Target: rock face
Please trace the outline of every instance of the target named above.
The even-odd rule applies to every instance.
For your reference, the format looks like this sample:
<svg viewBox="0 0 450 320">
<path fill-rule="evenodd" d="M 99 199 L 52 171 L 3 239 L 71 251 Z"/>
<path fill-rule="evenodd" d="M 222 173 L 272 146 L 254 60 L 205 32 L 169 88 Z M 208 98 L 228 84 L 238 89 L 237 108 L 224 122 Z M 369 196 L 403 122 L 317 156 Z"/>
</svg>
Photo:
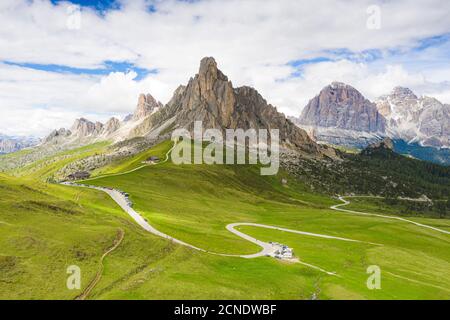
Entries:
<svg viewBox="0 0 450 320">
<path fill-rule="evenodd" d="M 171 120 L 175 127 L 193 130 L 195 121 L 202 121 L 205 129 L 214 128 L 223 130 L 228 129 L 279 129 L 281 144 L 292 147 L 310 154 L 319 155 L 334 155 L 334 149 L 323 147 L 311 140 L 305 131 L 297 127 L 273 106 L 269 104 L 255 89 L 246 86 L 237 88 L 233 88 L 231 81 L 218 69 L 216 61 L 209 56 L 201 60 L 198 74 L 191 78 L 186 86 L 180 86 L 175 92 L 168 104 L 140 126 L 147 130 L 151 130 Z"/>
<path fill-rule="evenodd" d="M 404 140 L 410 142 L 417 142 L 423 146 L 428 146 L 440 148 L 450 148 L 450 106 L 443 104 L 436 99 L 429 97 L 417 97 L 409 88 L 396 87 L 389 95 L 385 95 L 377 99 L 376 104 L 381 113 L 386 117 L 388 135 L 394 138 Z"/>
<path fill-rule="evenodd" d="M 71 135 L 72 133 L 71 131 L 64 128 L 60 128 L 51 132 L 48 136 L 44 138 L 43 143 L 47 143 L 51 141 L 54 141 L 59 139 L 63 139 Z"/>
<path fill-rule="evenodd" d="M 112 117 L 107 121 L 103 127 L 102 134 L 105 135 L 109 135 L 113 133 L 119 129 L 121 124 L 120 125 L 120 120 L 114 117 Z"/>
<path fill-rule="evenodd" d="M 386 121 L 384 117 L 377 109 L 376 105 L 368 100 L 356 89 L 348 85 L 334 81 L 333 83 L 323 88 L 319 94 L 311 100 L 303 110 L 299 118 L 294 120 L 297 125 L 314 135 L 315 140 L 321 143 L 350 147 L 363 148 L 375 141 L 379 141 L 385 135 L 386 127 Z"/>
<path fill-rule="evenodd" d="M 73 136 L 75 136 L 78 138 L 82 138 L 96 134 L 100 132 L 102 128 L 102 124 L 98 122 L 94 123 L 84 118 L 79 118 L 81 119 L 76 119 L 70 130 L 71 130 Z"/>
<path fill-rule="evenodd" d="M 135 121 L 143 119 L 148 116 L 155 112 L 157 110 L 162 107 L 162 103 L 158 101 L 155 100 L 152 95 L 148 94 L 147 95 L 143 94 L 141 94 L 138 99 L 138 102 L 137 107 L 131 119 Z"/>
<path fill-rule="evenodd" d="M 378 111 L 376 105 L 367 100 L 361 93 L 351 86 L 342 83 L 334 82 L 332 84 L 322 89 L 320 93 L 310 101 L 304 109 L 299 120 L 299 124 L 318 127 L 333 128 L 374 133 L 385 133 L 385 119 Z"/>
</svg>

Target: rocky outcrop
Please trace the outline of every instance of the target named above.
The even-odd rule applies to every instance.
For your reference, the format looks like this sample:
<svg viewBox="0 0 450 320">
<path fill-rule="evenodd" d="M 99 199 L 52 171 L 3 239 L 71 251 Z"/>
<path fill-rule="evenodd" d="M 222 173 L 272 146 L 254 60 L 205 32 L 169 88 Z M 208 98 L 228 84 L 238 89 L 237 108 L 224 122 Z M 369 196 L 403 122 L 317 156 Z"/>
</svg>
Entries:
<svg viewBox="0 0 450 320">
<path fill-rule="evenodd" d="M 121 127 L 121 122 L 116 117 L 112 117 L 104 124 L 100 122 L 93 122 L 83 118 L 76 119 L 70 130 L 63 128 L 55 130 L 51 133 L 43 140 L 43 144 L 72 144 L 75 146 L 79 146 L 88 143 L 109 138 L 113 134 Z"/>
<path fill-rule="evenodd" d="M 100 131 L 103 125 L 102 124 L 98 122 L 94 123 L 84 118 L 79 118 L 81 119 L 76 119 L 74 123 L 71 128 L 72 135 L 78 138 L 83 138 L 94 134 L 99 132 Z"/>
<path fill-rule="evenodd" d="M 377 142 L 371 144 L 361 151 L 361 154 L 369 156 L 374 154 L 387 153 L 393 153 L 394 151 L 394 143 L 390 138 L 386 138 L 381 141 Z"/>
<path fill-rule="evenodd" d="M 383 140 L 369 145 L 368 148 L 375 149 L 383 149 L 394 150 L 394 143 L 392 139 L 388 138 L 384 138 Z"/>
<path fill-rule="evenodd" d="M 18 142 L 11 139 L 0 139 L 0 154 L 9 153 L 17 151 L 21 149 L 21 148 Z"/>
<path fill-rule="evenodd" d="M 135 111 L 131 119 L 135 121 L 143 119 L 150 115 L 162 107 L 162 103 L 158 101 L 155 100 L 152 95 L 148 94 L 147 95 L 143 94 L 141 94 L 138 99 L 138 103 Z"/>
<path fill-rule="evenodd" d="M 102 132 L 103 135 L 109 135 L 113 133 L 119 129 L 121 125 L 120 120 L 114 117 L 112 117 L 107 121 L 103 127 Z"/>
<path fill-rule="evenodd" d="M 351 86 L 338 82 L 334 82 L 322 89 L 320 93 L 309 102 L 303 110 L 299 120 L 300 125 L 314 126 L 316 127 L 333 128 L 374 133 L 385 133 L 385 119 L 378 111 L 376 105 L 364 97 L 361 93 Z"/>
<path fill-rule="evenodd" d="M 71 135 L 73 133 L 69 130 L 64 128 L 59 128 L 61 129 L 54 130 L 46 137 L 43 139 L 43 143 L 47 143 L 51 141 L 53 141 L 57 139 L 63 139 Z"/>
</svg>

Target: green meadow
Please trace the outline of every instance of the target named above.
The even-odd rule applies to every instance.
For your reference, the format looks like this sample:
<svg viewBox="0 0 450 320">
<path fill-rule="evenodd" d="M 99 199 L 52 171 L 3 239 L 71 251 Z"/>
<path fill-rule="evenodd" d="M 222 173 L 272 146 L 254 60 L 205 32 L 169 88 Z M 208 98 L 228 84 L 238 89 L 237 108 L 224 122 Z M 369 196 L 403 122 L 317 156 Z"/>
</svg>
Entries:
<svg viewBox="0 0 450 320">
<path fill-rule="evenodd" d="M 314 194 L 282 170 L 277 176 L 260 176 L 258 166 L 244 165 L 175 165 L 170 162 L 147 166 L 125 174 L 120 174 L 140 167 L 147 156 L 156 155 L 163 159 L 172 143 L 165 142 L 134 157 L 114 163 L 95 172 L 99 177 L 85 184 L 112 187 L 128 192 L 136 210 L 159 230 L 183 241 L 215 253 L 244 254 L 259 252 L 260 248 L 225 230 L 227 223 L 252 222 L 353 239 L 362 242 L 348 242 L 332 239 L 325 239 L 244 225 L 237 229 L 263 241 L 276 241 L 290 246 L 301 261 L 336 273 L 335 277 L 299 263 L 290 263 L 267 257 L 252 259 L 220 256 L 187 248 L 145 232 L 104 193 L 90 189 L 49 184 L 42 181 L 69 161 L 101 150 L 104 146 L 89 147 L 62 157 L 56 157 L 22 171 L 19 177 L 0 175 L 0 299 L 74 299 L 82 290 L 67 290 L 67 266 L 78 265 L 82 272 L 82 289 L 86 287 L 99 268 L 100 257 L 112 244 L 119 228 L 125 231 L 125 237 L 120 246 L 106 258 L 103 276 L 88 299 L 399 299 L 450 299 L 450 236 L 396 220 L 343 213 L 328 209 L 338 201 L 325 196 Z M 381 290 L 367 289 L 367 269 L 371 264 L 381 267 Z M 425 224 L 450 226 L 449 220 L 415 217 Z M 363 203 L 359 206 L 366 208 L 371 203 Z M 287 178 L 286 185 L 280 181 Z"/>
</svg>

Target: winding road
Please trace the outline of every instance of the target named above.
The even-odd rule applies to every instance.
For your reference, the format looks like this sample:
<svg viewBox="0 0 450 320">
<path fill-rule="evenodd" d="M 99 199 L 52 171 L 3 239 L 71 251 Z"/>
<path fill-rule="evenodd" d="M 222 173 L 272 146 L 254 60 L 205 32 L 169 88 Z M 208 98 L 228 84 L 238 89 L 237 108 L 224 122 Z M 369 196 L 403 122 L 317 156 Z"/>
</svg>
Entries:
<svg viewBox="0 0 450 320">
<path fill-rule="evenodd" d="M 374 245 L 380 245 L 380 244 L 334 236 L 319 234 L 256 223 L 244 222 L 231 223 L 226 226 L 227 230 L 243 239 L 258 245 L 262 250 L 254 254 L 240 255 L 227 254 L 212 252 L 195 246 L 175 238 L 160 231 L 148 223 L 149 222 L 133 209 L 122 191 L 114 189 L 83 184 L 68 182 L 63 182 L 63 185 L 89 188 L 105 192 L 137 223 L 145 230 L 155 235 L 198 251 L 221 256 L 246 258 L 250 259 L 265 256 L 276 257 L 276 253 L 281 249 L 281 245 L 276 243 L 270 243 L 259 240 L 248 235 L 236 229 L 238 226 L 249 226 L 270 229 L 320 238 L 343 241 L 364 243 Z M 341 208 L 351 203 L 344 198 L 355 197 L 370 197 L 368 196 L 338 196 L 343 203 L 331 206 L 330 209 L 345 213 L 379 217 L 398 220 L 447 234 L 450 234 L 448 231 L 399 217 L 349 210 Z M 297 258 L 295 259 L 286 259 L 315 269 L 331 275 L 337 275 L 333 272 L 327 271 L 317 266 L 306 263 Z M 108 176 L 114 176 L 128 174 L 149 165 L 143 165 L 125 172 L 99 176 L 85 180 L 84 181 L 92 180 Z M 175 144 L 166 154 L 165 160 L 158 164 L 168 162 L 170 152 L 175 148 Z"/>
<path fill-rule="evenodd" d="M 263 249 L 257 253 L 244 255 L 228 254 L 213 252 L 200 248 L 168 235 L 158 230 L 147 222 L 148 221 L 132 208 L 126 198 L 123 192 L 115 189 L 75 183 L 69 182 L 63 182 L 64 185 L 71 186 L 95 189 L 106 193 L 138 224 L 145 230 L 155 235 L 198 251 L 220 256 L 245 258 L 250 259 L 265 256 L 276 257 L 276 252 L 280 250 L 282 246 L 276 243 L 270 243 L 259 240 L 248 235 L 236 229 L 236 227 L 245 226 L 259 227 L 309 236 L 321 238 L 352 242 L 357 242 L 378 245 L 378 244 L 351 239 L 333 236 L 302 231 L 262 224 L 243 222 L 227 224 L 226 229 L 232 233 L 240 237 L 261 247 Z M 317 266 L 306 263 L 298 259 L 283 259 L 292 262 L 299 263 L 331 275 L 335 275 L 334 272 L 327 271 Z"/>
<path fill-rule="evenodd" d="M 350 202 L 344 198 L 379 198 L 381 197 L 371 196 L 338 196 L 339 200 L 343 202 L 343 203 L 331 206 L 330 209 L 352 214 L 381 217 L 384 218 L 397 220 L 413 224 L 417 226 L 430 229 L 439 232 L 446 234 L 450 234 L 450 231 L 445 230 L 424 224 L 420 223 L 407 219 L 401 217 L 393 216 L 363 212 L 344 209 L 340 208 L 350 204 Z M 410 200 L 413 201 L 415 200 Z"/>
</svg>

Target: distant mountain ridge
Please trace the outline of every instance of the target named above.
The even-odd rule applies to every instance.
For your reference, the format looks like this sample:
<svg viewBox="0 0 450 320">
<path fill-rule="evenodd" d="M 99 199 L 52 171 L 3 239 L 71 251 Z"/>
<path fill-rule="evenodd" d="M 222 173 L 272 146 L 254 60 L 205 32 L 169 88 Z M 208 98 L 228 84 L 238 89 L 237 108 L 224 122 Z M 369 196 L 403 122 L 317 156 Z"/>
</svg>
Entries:
<svg viewBox="0 0 450 320">
<path fill-rule="evenodd" d="M 327 86 L 305 106 L 299 118 L 291 118 L 294 122 L 309 133 L 312 138 L 318 142 L 350 147 L 363 148 L 372 143 L 388 137 L 396 141 L 404 140 L 407 144 L 415 144 L 415 156 L 421 159 L 434 161 L 438 163 L 450 164 L 450 159 L 446 158 L 446 152 L 440 152 L 439 149 L 450 149 L 450 106 L 442 103 L 431 97 L 417 97 L 409 88 L 397 87 L 388 95 L 382 96 L 372 103 L 354 88 L 342 83 L 334 82 Z M 426 146 L 436 148 L 436 157 L 430 156 L 430 150 L 425 150 Z M 423 152 L 421 156 L 421 147 Z"/>
<path fill-rule="evenodd" d="M 128 115 L 122 122 L 114 116 L 104 123 L 98 121 L 93 122 L 85 118 L 76 119 L 70 129 L 62 128 L 52 131 L 48 136 L 43 139 L 42 146 L 51 145 L 83 145 L 94 142 L 109 140 L 116 142 L 129 138 L 130 132 L 146 118 L 158 110 L 163 106 L 161 102 L 157 101 L 149 94 L 141 94 L 138 99 L 137 105 L 133 114 Z"/>
<path fill-rule="evenodd" d="M 36 145 L 40 142 L 39 138 L 34 137 L 30 136 L 11 136 L 0 134 L 0 154 L 5 154 L 14 152 Z"/>
<path fill-rule="evenodd" d="M 422 146 L 428 147 L 445 148 L 450 148 L 450 105 L 442 103 L 434 98 L 425 96 L 421 97 L 417 97 L 410 89 L 396 86 L 390 94 L 380 97 L 375 102 L 379 111 L 387 119 L 387 135 L 393 138 L 401 139 L 410 142 L 416 142 Z"/>
</svg>

